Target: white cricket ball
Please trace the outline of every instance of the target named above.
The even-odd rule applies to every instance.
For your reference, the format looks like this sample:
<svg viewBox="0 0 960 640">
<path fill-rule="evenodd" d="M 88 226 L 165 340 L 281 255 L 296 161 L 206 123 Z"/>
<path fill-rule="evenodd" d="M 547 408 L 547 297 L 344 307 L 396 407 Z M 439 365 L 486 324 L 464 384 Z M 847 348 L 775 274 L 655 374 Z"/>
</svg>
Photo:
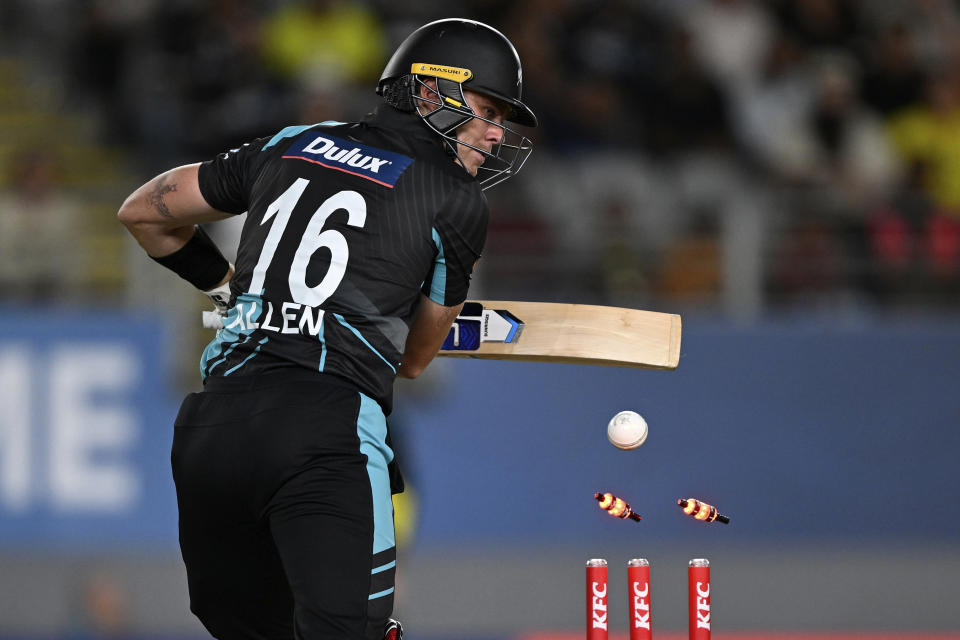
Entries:
<svg viewBox="0 0 960 640">
<path fill-rule="evenodd" d="M 607 436 L 610 442 L 616 447 L 623 450 L 632 450 L 642 445 L 648 436 L 648 427 L 644 418 L 634 411 L 627 410 L 617 413 L 609 422 L 607 428 Z"/>
</svg>

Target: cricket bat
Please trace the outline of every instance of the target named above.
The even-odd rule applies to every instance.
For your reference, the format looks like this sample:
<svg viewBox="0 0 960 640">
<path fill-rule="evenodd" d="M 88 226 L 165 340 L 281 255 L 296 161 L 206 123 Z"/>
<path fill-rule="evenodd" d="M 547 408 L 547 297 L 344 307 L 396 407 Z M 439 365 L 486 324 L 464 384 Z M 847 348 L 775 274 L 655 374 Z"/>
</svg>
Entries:
<svg viewBox="0 0 960 640">
<path fill-rule="evenodd" d="M 620 367 L 673 370 L 679 365 L 681 338 L 681 317 L 675 314 L 593 305 L 507 301 L 467 302 L 451 329 L 438 355 L 449 357 L 587 364 Z"/>
</svg>

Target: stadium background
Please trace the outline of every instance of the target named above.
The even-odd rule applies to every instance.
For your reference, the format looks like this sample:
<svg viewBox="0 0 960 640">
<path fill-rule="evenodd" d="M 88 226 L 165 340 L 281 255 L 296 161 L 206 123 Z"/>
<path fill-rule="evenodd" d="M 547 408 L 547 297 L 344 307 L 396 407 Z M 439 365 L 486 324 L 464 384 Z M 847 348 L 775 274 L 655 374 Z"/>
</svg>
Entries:
<svg viewBox="0 0 960 640">
<path fill-rule="evenodd" d="M 596 555 L 610 560 L 614 624 L 625 630 L 625 604 L 617 598 L 629 557 L 648 556 L 653 566 L 653 612 L 657 629 L 683 629 L 683 568 L 690 557 L 708 556 L 714 565 L 716 632 L 957 632 L 960 515 L 954 507 L 960 415 L 960 32 L 957 3 L 944 0 L 610 0 L 357 2 L 4 0 L 0 7 L 0 538 L 0 638 L 203 637 L 187 610 L 168 466 L 170 426 L 180 395 L 197 385 L 197 358 L 208 337 L 197 324 L 204 300 L 144 257 L 117 225 L 114 213 L 128 192 L 169 165 L 196 161 L 289 124 L 359 117 L 376 103 L 372 88 L 387 55 L 407 32 L 430 19 L 463 15 L 493 24 L 512 37 L 525 63 L 525 97 L 541 118 L 534 155 L 520 176 L 490 191 L 491 233 L 473 293 L 476 297 L 596 303 L 680 312 L 686 322 L 681 367 L 670 373 L 527 364 L 436 362 L 422 381 L 400 385 L 394 424 L 413 489 L 404 507 L 398 614 L 418 638 L 575 637 L 582 624 L 582 563 Z M 615 451 L 603 438 L 607 418 L 624 407 L 641 411 L 652 425 L 649 441 L 633 454 Z M 716 504 L 734 520 L 728 528 L 684 520 L 673 501 L 691 494 Z M 601 516 L 590 496 L 601 488 L 619 492 L 645 516 L 637 526 Z M 236 239 L 236 226 L 211 228 L 226 248 Z"/>
</svg>

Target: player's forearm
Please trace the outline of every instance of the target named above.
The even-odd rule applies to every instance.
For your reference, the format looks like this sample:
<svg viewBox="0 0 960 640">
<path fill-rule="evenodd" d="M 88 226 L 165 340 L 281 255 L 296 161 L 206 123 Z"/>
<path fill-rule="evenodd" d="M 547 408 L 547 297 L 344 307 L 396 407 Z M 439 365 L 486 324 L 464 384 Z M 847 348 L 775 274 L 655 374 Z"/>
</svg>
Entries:
<svg viewBox="0 0 960 640">
<path fill-rule="evenodd" d="M 462 304 L 452 307 L 442 306 L 425 297 L 423 297 L 406 342 L 402 363 L 397 372 L 399 377 L 412 379 L 418 377 L 437 354 L 445 339 L 453 322 L 462 308 Z"/>
<path fill-rule="evenodd" d="M 181 249 L 194 234 L 194 226 L 190 225 L 168 229 L 147 223 L 137 223 L 126 225 L 129 232 L 150 257 L 160 257 L 169 255 Z"/>
</svg>

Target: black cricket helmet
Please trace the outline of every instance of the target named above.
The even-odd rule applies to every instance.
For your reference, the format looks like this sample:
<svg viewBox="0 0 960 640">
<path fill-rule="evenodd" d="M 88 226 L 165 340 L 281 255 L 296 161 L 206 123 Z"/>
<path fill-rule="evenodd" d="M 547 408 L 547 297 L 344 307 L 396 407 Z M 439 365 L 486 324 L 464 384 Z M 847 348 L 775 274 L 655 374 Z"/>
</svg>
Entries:
<svg viewBox="0 0 960 640">
<path fill-rule="evenodd" d="M 459 158 L 458 145 L 462 144 L 484 154 L 485 160 L 478 170 L 478 179 L 485 190 L 517 173 L 532 151 L 532 143 L 527 137 L 505 125 L 491 121 L 474 112 L 467 103 L 464 88 L 495 98 L 509 106 L 505 120 L 529 127 L 537 126 L 536 116 L 522 100 L 522 67 L 515 48 L 503 34 L 486 24 L 466 19 L 445 19 L 429 23 L 416 30 L 401 43 L 385 67 L 376 90 L 395 106 L 415 110 L 431 129 L 441 136 L 454 155 Z M 489 151 L 456 140 L 456 130 L 474 118 L 478 118 L 501 128 L 503 132 L 502 142 Z M 420 87 L 427 87 L 427 97 L 423 97 Z M 426 78 L 433 78 L 435 85 L 425 83 Z"/>
</svg>

